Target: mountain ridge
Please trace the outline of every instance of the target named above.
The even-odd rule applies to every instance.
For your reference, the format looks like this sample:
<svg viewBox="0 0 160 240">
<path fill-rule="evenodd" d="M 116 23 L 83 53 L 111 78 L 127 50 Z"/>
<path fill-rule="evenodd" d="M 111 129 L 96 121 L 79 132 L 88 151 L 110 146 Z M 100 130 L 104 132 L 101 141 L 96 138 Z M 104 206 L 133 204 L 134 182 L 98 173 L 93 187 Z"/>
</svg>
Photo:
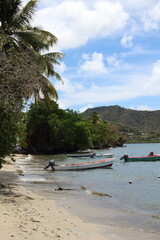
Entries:
<svg viewBox="0 0 160 240">
<path fill-rule="evenodd" d="M 128 126 L 136 128 L 139 130 L 144 131 L 155 131 L 160 130 L 160 110 L 149 111 L 147 110 L 138 110 L 128 109 L 117 105 L 114 105 L 110 106 L 102 106 L 88 109 L 82 113 L 88 116 L 94 112 L 98 113 L 101 119 L 105 120 L 106 121 L 117 123 Z"/>
</svg>

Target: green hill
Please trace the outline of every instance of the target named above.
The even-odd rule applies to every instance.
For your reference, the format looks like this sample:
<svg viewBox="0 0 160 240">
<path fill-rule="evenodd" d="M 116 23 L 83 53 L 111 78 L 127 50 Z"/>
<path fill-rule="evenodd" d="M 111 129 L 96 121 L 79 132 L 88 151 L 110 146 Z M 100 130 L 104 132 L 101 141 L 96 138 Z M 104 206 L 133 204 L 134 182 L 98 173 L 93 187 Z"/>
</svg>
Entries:
<svg viewBox="0 0 160 240">
<path fill-rule="evenodd" d="M 151 131 L 155 132 L 160 130 L 160 110 L 154 111 L 141 111 L 129 109 L 126 109 L 122 107 L 115 105 L 116 106 L 112 106 L 104 107 L 106 106 L 93 108 L 87 109 L 84 113 L 85 115 L 90 116 L 93 112 L 97 112 L 102 119 L 111 122 L 113 122 L 138 129 L 140 131 L 144 131 L 151 132 Z"/>
</svg>

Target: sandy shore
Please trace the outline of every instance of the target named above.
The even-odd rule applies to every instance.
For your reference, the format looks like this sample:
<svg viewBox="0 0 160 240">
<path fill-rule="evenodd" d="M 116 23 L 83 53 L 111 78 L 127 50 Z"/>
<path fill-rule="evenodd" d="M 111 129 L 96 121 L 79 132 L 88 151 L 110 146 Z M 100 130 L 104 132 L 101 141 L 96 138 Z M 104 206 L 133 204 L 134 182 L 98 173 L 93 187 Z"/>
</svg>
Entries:
<svg viewBox="0 0 160 240">
<path fill-rule="evenodd" d="M 20 181 L 17 175 L 17 167 L 15 164 L 11 164 L 7 163 L 0 171 L 0 233 L 1 235 L 0 239 L 4 240 L 8 240 L 12 239 L 21 240 L 27 239 L 32 240 L 38 239 L 39 240 L 59 239 L 72 240 L 107 240 L 108 238 L 101 236 L 99 227 L 93 224 L 85 223 L 75 216 L 71 216 L 67 210 L 59 208 L 54 201 L 40 196 L 25 187 L 21 185 Z"/>
<path fill-rule="evenodd" d="M 17 164 L 13 164 L 9 159 L 2 169 L 0 169 L 0 240 L 9 240 L 13 239 L 18 240 L 26 240 L 24 239 L 33 240 L 52 240 L 56 239 L 67 240 L 133 240 L 137 239 L 140 240 L 159 240 L 159 234 L 155 234 L 150 232 L 144 232 L 140 230 L 129 228 L 119 228 L 115 226 L 102 226 L 84 222 L 76 216 L 71 215 L 67 210 L 60 207 L 57 204 L 53 199 L 48 199 L 47 197 L 43 197 L 33 190 L 29 189 L 23 185 L 18 175 L 21 174 L 21 170 Z"/>
</svg>

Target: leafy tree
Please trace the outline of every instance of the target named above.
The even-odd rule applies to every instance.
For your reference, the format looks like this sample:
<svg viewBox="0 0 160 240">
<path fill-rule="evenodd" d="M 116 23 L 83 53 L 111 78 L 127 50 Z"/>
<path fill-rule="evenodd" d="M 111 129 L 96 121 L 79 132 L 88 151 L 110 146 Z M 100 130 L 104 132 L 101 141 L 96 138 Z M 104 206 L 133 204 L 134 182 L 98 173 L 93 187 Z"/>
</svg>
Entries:
<svg viewBox="0 0 160 240">
<path fill-rule="evenodd" d="M 93 112 L 90 114 L 90 118 L 89 119 L 91 120 L 93 124 L 98 124 L 96 123 L 100 122 L 100 117 L 98 113 L 97 112 Z"/>
<path fill-rule="evenodd" d="M 56 43 L 57 39 L 54 35 L 37 27 L 33 27 L 29 24 L 34 15 L 38 1 L 36 0 L 31 0 L 22 8 L 22 0 L 0 0 L 0 104 L 1 108 L 0 117 L 0 135 L 1 133 L 0 164 L 1 164 L 5 155 L 10 153 L 13 148 L 14 148 L 17 137 L 17 131 L 19 131 L 20 127 L 19 121 L 16 120 L 21 118 L 21 111 L 23 107 L 23 100 L 31 98 L 37 101 L 43 96 L 46 100 L 51 99 L 58 99 L 57 93 L 54 87 L 48 79 L 49 76 L 53 76 L 60 80 L 62 80 L 58 73 L 55 72 L 54 67 L 55 64 L 59 64 L 58 60 L 62 58 L 64 54 L 57 52 L 47 53 L 50 47 Z"/>
<path fill-rule="evenodd" d="M 43 80 L 43 76 L 39 73 L 39 69 L 37 65 L 37 64 L 32 61 L 31 60 L 27 52 L 23 52 L 23 53 L 12 51 L 12 53 L 8 53 L 7 55 L 2 52 L 0 52 L 0 101 L 2 102 L 9 103 L 13 105 L 13 102 L 16 106 L 17 102 L 21 102 L 22 104 L 22 99 L 27 99 L 32 96 L 37 99 L 39 95 L 39 92 L 44 90 L 45 89 L 45 85 Z"/>
<path fill-rule="evenodd" d="M 18 119 L 16 113 L 12 107 L 6 109 L 4 106 L 0 105 L 0 143 L 0 167 L 1 169 L 3 162 L 4 164 L 4 157 L 9 154 L 15 148 L 16 144 L 16 140 L 17 124 Z"/>
<path fill-rule="evenodd" d="M 106 148 L 110 146 L 118 146 L 124 142 L 120 135 L 118 129 L 114 127 L 106 122 L 100 121 L 95 124 L 90 120 L 85 119 L 82 115 L 70 110 L 65 110 L 59 109 L 58 105 L 53 101 L 50 108 L 43 99 L 37 104 L 32 104 L 30 109 L 28 112 L 27 131 L 27 135 L 28 151 L 35 153 L 53 153 L 68 152 L 87 149 L 88 148 Z"/>
<path fill-rule="evenodd" d="M 57 39 L 54 35 L 37 27 L 31 27 L 30 22 L 33 18 L 37 6 L 38 0 L 31 0 L 23 7 L 21 7 L 23 1 L 19 0 L 1 0 L 0 3 L 0 51 L 6 54 L 12 50 L 20 51 L 21 53 L 28 52 L 28 56 L 31 58 L 31 62 L 35 62 L 39 67 L 39 73 L 43 76 L 41 78 L 43 85 L 41 91 L 46 98 L 52 97 L 56 99 L 58 98 L 56 91 L 53 85 L 49 82 L 50 81 L 46 78 L 50 76 L 54 76 L 61 81 L 61 78 L 58 73 L 55 72 L 53 64 L 59 64 L 58 59 L 61 59 L 63 56 L 63 54 L 56 52 L 42 54 L 42 51 L 48 51 L 51 46 L 56 43 Z M 37 97 L 38 90 L 36 88 L 36 95 Z"/>
<path fill-rule="evenodd" d="M 92 139 L 91 130 L 88 122 L 83 120 L 81 121 L 79 121 L 75 123 L 75 145 L 78 146 L 79 149 L 84 149 L 91 148 L 93 147 L 93 143 Z"/>
<path fill-rule="evenodd" d="M 50 108 L 43 99 L 37 104 L 31 104 L 31 108 L 28 112 L 27 134 L 28 150 L 34 152 L 34 151 L 39 152 L 47 153 L 60 152 L 67 152 L 85 148 L 91 146 L 91 136 L 90 132 L 89 125 L 81 119 L 80 115 L 75 112 L 69 110 L 65 110 L 59 109 L 58 105 L 52 101 Z"/>
</svg>

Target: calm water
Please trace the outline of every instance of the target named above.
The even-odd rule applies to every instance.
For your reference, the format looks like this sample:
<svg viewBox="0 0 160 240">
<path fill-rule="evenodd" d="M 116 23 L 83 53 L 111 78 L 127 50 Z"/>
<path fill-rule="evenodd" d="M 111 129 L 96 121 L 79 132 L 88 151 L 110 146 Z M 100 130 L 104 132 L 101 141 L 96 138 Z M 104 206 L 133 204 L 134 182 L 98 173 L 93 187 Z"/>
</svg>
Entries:
<svg viewBox="0 0 160 240">
<path fill-rule="evenodd" d="M 147 155 L 152 151 L 157 154 L 160 153 L 160 144 L 128 144 L 123 148 L 117 148 L 94 152 L 114 153 L 115 161 L 111 169 L 99 169 L 79 171 L 57 172 L 43 170 L 44 165 L 51 159 L 54 159 L 61 164 L 89 161 L 92 159 L 85 158 L 87 159 L 68 158 L 64 155 L 40 156 L 28 156 L 28 158 L 19 160 L 18 163 L 24 171 L 25 175 L 21 177 L 24 183 L 45 195 L 58 201 L 60 205 L 65 205 L 70 211 L 86 220 L 96 223 L 112 226 L 117 226 L 121 228 L 132 228 L 147 232 L 154 233 L 159 237 L 160 231 L 160 177 L 160 161 L 154 162 L 136 162 L 125 163 L 119 160 L 123 154 L 127 154 L 130 156 L 140 156 Z M 63 191 L 56 191 L 60 187 L 66 190 Z M 102 195 L 98 193 L 107 194 L 110 196 Z M 131 179 L 132 184 L 128 184 Z"/>
</svg>

